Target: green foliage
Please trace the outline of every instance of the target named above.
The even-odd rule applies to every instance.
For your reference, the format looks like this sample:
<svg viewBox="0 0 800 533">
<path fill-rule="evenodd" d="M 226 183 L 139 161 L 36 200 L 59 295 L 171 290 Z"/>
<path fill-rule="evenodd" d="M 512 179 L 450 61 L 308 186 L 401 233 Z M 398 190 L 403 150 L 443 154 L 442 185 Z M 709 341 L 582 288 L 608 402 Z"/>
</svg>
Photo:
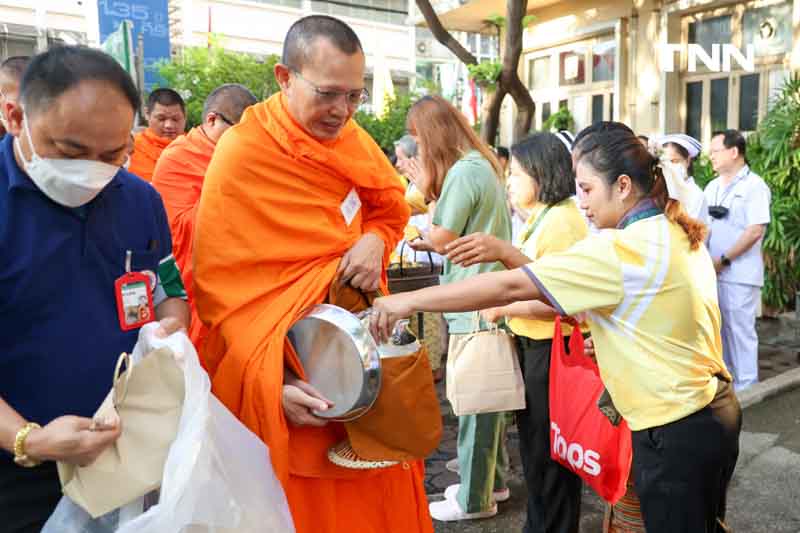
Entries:
<svg viewBox="0 0 800 533">
<path fill-rule="evenodd" d="M 716 177 L 709 157 L 705 153 L 701 153 L 693 162 L 693 170 L 692 168 L 693 177 L 696 183 L 701 189 L 705 189 L 706 185 Z"/>
<path fill-rule="evenodd" d="M 487 88 L 491 90 L 495 88 L 497 82 L 502 72 L 502 64 L 497 61 L 486 61 L 467 66 L 470 78 L 474 80 L 477 85 Z"/>
<path fill-rule="evenodd" d="M 485 23 L 495 27 L 501 29 L 505 28 L 506 22 L 506 18 L 503 16 L 496 13 L 491 13 L 484 21 Z"/>
<path fill-rule="evenodd" d="M 380 118 L 373 114 L 358 111 L 355 116 L 356 122 L 365 129 L 382 149 L 390 153 L 394 151 L 394 142 L 404 135 L 406 131 L 406 117 L 413 102 L 409 95 L 399 95 L 395 98 L 388 100 L 386 104 L 386 113 Z"/>
<path fill-rule="evenodd" d="M 521 24 L 523 28 L 527 28 L 533 24 L 536 20 L 536 16 L 534 15 L 527 15 L 522 18 L 521 23 Z"/>
<path fill-rule="evenodd" d="M 239 83 L 245 85 L 261 100 L 280 90 L 273 76 L 273 68 L 279 57 L 274 55 L 262 60 L 248 54 L 229 51 L 221 47 L 218 40 L 212 39 L 212 47 L 194 47 L 184 48 L 175 60 L 159 62 L 156 67 L 160 76 L 164 81 L 164 86 L 177 90 L 187 102 L 187 126 L 192 127 L 203 123 L 202 110 L 205 99 L 212 90 L 225 83 Z"/>
<path fill-rule="evenodd" d="M 564 130 L 573 131 L 575 125 L 573 116 L 566 106 L 562 106 L 556 113 L 550 115 L 546 121 L 542 125 L 542 131 L 557 131 Z"/>
<path fill-rule="evenodd" d="M 800 288 L 800 199 L 800 76 L 793 74 L 785 83 L 767 114 L 761 122 L 756 133 L 748 139 L 747 157 L 753 170 L 765 179 L 772 193 L 771 220 L 763 244 L 763 251 L 765 263 L 765 283 L 762 294 L 766 304 L 778 310 L 786 309 L 794 300 L 795 294 Z"/>
</svg>

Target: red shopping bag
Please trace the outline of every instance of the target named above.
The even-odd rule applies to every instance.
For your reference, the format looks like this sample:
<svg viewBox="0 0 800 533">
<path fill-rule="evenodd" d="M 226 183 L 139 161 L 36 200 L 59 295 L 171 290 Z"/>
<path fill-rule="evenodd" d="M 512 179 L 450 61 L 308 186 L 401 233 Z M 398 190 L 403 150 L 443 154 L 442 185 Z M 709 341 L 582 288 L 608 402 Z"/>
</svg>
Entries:
<svg viewBox="0 0 800 533">
<path fill-rule="evenodd" d="M 614 505 L 626 492 L 626 485 L 630 472 L 632 456 L 631 432 L 624 420 L 617 426 L 613 426 L 607 417 L 598 409 L 597 402 L 604 389 L 596 362 L 584 355 L 583 338 L 579 328 L 574 328 L 569 343 L 569 354 L 565 349 L 560 320 L 557 316 L 552 346 L 549 379 L 549 400 L 551 427 L 551 458 L 579 476 L 602 498 Z"/>
</svg>

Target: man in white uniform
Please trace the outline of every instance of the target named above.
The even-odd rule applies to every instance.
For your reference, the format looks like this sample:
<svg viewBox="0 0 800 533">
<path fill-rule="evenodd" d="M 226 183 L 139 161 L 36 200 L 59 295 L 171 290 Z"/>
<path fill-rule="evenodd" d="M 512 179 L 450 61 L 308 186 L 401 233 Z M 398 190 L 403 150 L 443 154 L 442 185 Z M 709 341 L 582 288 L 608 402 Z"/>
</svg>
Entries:
<svg viewBox="0 0 800 533">
<path fill-rule="evenodd" d="M 712 135 L 710 155 L 713 167 L 719 176 L 708 184 L 705 190 L 711 221 L 708 245 L 718 274 L 719 303 L 722 316 L 722 337 L 725 362 L 734 378 L 736 392 L 747 388 L 758 381 L 758 339 L 754 324 L 764 275 L 764 267 L 761 248 L 766 226 L 770 221 L 771 192 L 763 179 L 751 171 L 745 159 L 746 142 L 741 133 L 735 130 L 727 130 Z"/>
</svg>

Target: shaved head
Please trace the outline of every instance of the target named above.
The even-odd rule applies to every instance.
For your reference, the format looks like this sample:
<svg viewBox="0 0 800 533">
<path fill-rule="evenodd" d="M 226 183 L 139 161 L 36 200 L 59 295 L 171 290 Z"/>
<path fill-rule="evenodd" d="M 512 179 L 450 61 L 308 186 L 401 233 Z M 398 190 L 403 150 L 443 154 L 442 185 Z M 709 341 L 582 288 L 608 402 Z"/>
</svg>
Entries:
<svg viewBox="0 0 800 533">
<path fill-rule="evenodd" d="M 291 26 L 285 38 L 282 59 L 282 63 L 291 69 L 300 72 L 309 59 L 311 48 L 317 39 L 324 38 L 334 45 L 336 49 L 348 55 L 352 55 L 364 51 L 358 37 L 351 27 L 342 21 L 332 17 L 323 15 L 312 15 L 300 19 Z"/>
<path fill-rule="evenodd" d="M 242 114 L 246 108 L 257 103 L 257 98 L 248 88 L 240 84 L 225 84 L 218 87 L 211 92 L 206 99 L 204 104 L 203 113 L 204 121 L 209 112 L 216 112 L 221 114 L 234 123 L 238 123 L 241 118 Z"/>
</svg>

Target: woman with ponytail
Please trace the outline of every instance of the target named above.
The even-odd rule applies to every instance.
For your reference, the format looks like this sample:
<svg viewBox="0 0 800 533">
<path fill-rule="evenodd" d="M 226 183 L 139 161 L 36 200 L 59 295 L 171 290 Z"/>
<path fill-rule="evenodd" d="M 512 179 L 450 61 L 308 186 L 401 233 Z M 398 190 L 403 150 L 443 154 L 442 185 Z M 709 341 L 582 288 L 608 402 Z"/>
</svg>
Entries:
<svg viewBox="0 0 800 533">
<path fill-rule="evenodd" d="M 731 377 L 723 361 L 714 265 L 703 243 L 705 227 L 687 215 L 680 204 L 681 188 L 670 166 L 654 159 L 627 126 L 607 121 L 587 128 L 577 137 L 573 154 L 582 207 L 591 221 L 603 231 L 587 238 L 562 253 L 545 256 L 519 269 L 478 275 L 466 281 L 378 299 L 374 304 L 371 327 L 376 338 L 385 339 L 396 320 L 418 312 L 468 311 L 530 300 L 542 300 L 563 315 L 587 314 L 600 374 L 614 404 L 632 430 L 633 452 L 632 474 L 648 533 L 717 532 L 724 520 L 726 491 L 738 457 L 741 412 L 731 385 Z"/>
</svg>

